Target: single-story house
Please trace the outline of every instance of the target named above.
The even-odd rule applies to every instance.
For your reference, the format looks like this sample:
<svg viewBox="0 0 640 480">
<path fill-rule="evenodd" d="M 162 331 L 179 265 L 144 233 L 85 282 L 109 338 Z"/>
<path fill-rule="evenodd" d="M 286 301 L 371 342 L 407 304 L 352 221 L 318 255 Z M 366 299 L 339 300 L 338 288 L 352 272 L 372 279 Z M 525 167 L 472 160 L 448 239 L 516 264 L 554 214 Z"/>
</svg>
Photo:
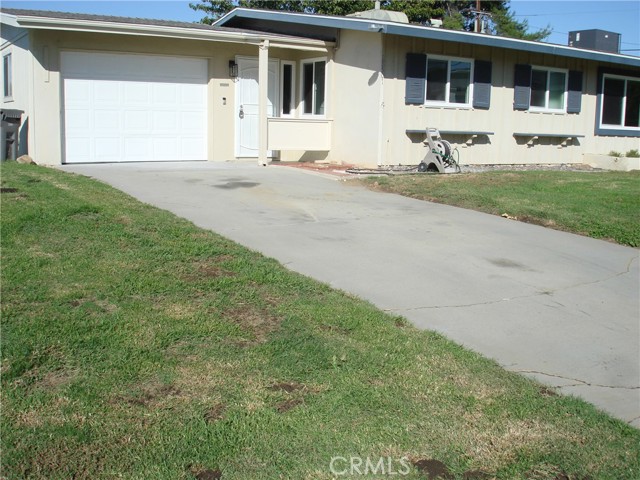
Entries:
<svg viewBox="0 0 640 480">
<path fill-rule="evenodd" d="M 459 150 L 462 164 L 588 163 L 598 155 L 640 149 L 640 57 L 408 24 L 404 15 L 376 10 L 344 17 L 237 8 L 211 25 L 56 12 L 1 9 L 3 109 L 23 109 L 20 153 L 29 153 L 39 164 L 181 160 L 227 161 L 253 159 L 265 164 L 271 160 L 288 161 L 320 160 L 369 166 L 417 164 L 424 155 L 424 128 L 435 128 Z"/>
</svg>

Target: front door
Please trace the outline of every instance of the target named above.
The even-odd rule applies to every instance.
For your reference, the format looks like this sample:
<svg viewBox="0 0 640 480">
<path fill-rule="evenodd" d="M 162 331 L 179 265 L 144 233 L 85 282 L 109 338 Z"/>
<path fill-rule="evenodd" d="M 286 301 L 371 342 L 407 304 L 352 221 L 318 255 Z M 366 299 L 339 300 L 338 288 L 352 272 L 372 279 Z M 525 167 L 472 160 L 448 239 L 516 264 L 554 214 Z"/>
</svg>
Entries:
<svg viewBox="0 0 640 480">
<path fill-rule="evenodd" d="M 238 82 L 236 90 L 236 157 L 258 157 L 258 135 L 259 87 L 258 80 L 259 76 L 258 57 L 239 57 L 237 61 L 238 67 Z M 277 116 L 277 109 L 278 101 L 277 97 L 278 87 L 278 60 L 270 60 L 268 68 L 268 94 L 267 117 Z M 267 156 L 272 157 L 274 152 L 269 151 Z"/>
</svg>

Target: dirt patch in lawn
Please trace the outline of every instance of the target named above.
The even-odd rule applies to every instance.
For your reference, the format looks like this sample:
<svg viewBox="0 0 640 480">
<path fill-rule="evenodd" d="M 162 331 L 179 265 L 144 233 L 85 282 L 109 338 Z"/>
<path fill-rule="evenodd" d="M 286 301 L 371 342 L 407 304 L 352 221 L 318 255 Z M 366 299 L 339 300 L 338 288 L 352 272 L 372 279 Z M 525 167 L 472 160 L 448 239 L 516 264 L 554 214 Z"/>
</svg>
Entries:
<svg viewBox="0 0 640 480">
<path fill-rule="evenodd" d="M 444 463 L 435 459 L 419 459 L 412 462 L 413 464 L 420 472 L 425 474 L 428 479 L 453 480 L 455 477 Z M 466 480 L 480 480 L 492 478 L 494 475 L 478 470 L 471 470 L 463 473 L 462 478 Z"/>
<path fill-rule="evenodd" d="M 221 403 L 218 403 L 211 408 L 205 413 L 204 418 L 207 423 L 214 423 L 222 419 L 227 406 Z"/>
<path fill-rule="evenodd" d="M 293 383 L 289 383 L 281 382 L 283 383 L 278 383 L 271 385 L 268 389 L 272 391 L 281 391 L 289 393 L 299 390 L 306 389 L 304 385 Z"/>
<path fill-rule="evenodd" d="M 276 405 L 276 410 L 280 413 L 284 413 L 305 402 L 302 398 L 296 398 L 294 399 L 289 399 L 281 402 Z"/>
<path fill-rule="evenodd" d="M 226 255 L 218 257 L 195 261 L 186 273 L 182 275 L 182 279 L 190 282 L 210 279 L 230 277 L 235 277 L 235 273 L 220 266 L 220 264 L 231 257 Z"/>
<path fill-rule="evenodd" d="M 125 403 L 136 406 L 151 407 L 158 406 L 158 404 L 168 399 L 179 397 L 182 393 L 180 389 L 172 385 L 164 384 L 154 384 L 152 383 L 142 388 L 140 392 L 136 394 L 121 396 L 116 396 L 112 403 Z"/>
<path fill-rule="evenodd" d="M 73 381 L 77 376 L 77 372 L 64 370 L 55 370 L 44 374 L 42 378 L 33 385 L 42 389 L 55 390 L 67 385 Z"/>
<path fill-rule="evenodd" d="M 218 469 L 210 469 L 203 467 L 199 465 L 190 465 L 186 467 L 196 480 L 220 480 L 222 477 L 222 472 Z"/>
<path fill-rule="evenodd" d="M 278 330 L 283 319 L 275 316 L 263 309 L 248 304 L 238 306 L 229 310 L 224 313 L 223 317 L 240 325 L 243 329 L 252 334 L 254 338 L 251 340 L 246 340 L 242 339 L 239 344 L 249 346 L 256 344 L 264 343 L 268 338 L 270 334 Z"/>
<path fill-rule="evenodd" d="M 111 313 L 115 312 L 118 308 L 118 306 L 109 302 L 106 300 L 101 300 L 94 298 L 80 298 L 69 301 L 69 305 L 75 308 L 84 307 L 88 312 L 99 313 Z"/>
</svg>

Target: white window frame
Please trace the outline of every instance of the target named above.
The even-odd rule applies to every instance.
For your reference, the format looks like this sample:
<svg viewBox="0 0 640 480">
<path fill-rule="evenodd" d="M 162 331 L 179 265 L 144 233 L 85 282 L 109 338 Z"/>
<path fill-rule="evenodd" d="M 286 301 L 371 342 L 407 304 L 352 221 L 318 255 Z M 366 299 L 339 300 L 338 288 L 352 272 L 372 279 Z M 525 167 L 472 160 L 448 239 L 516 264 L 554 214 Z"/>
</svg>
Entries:
<svg viewBox="0 0 640 480">
<path fill-rule="evenodd" d="M 423 97 L 425 106 L 460 108 L 472 108 L 473 98 L 473 90 L 474 84 L 473 80 L 474 76 L 474 59 L 457 57 L 434 55 L 427 55 L 425 75 L 425 89 Z M 470 64 L 470 73 L 468 99 L 467 103 L 456 103 L 450 102 L 451 65 L 451 61 L 458 62 L 466 62 Z M 445 101 L 433 100 L 427 100 L 428 78 L 428 68 L 429 60 L 438 60 L 447 61 L 447 81 L 445 89 Z"/>
<path fill-rule="evenodd" d="M 624 125 L 626 109 L 627 95 L 627 85 L 629 80 L 633 81 L 640 82 L 640 78 L 620 75 L 610 74 L 604 73 L 602 81 L 602 91 L 600 94 L 600 113 L 598 121 L 599 123 L 599 128 L 604 130 L 611 129 L 631 131 L 639 131 L 640 127 L 629 127 Z M 604 83 L 607 78 L 617 79 L 625 81 L 624 86 L 624 93 L 622 107 L 622 112 L 623 116 L 621 125 L 607 124 L 602 124 L 602 119 L 604 111 Z"/>
<path fill-rule="evenodd" d="M 300 60 L 299 89 L 299 117 L 326 118 L 327 106 L 328 99 L 327 94 L 328 78 L 327 80 L 328 64 L 327 57 L 317 57 L 315 58 L 309 58 Z M 325 67 L 324 98 L 325 106 L 323 114 L 305 113 L 304 88 L 304 65 L 309 63 L 314 64 L 321 61 L 325 61 Z M 314 90 L 312 93 L 312 111 L 315 104 L 316 94 L 315 82 L 314 84 Z"/>
<path fill-rule="evenodd" d="M 280 107 L 279 111 L 280 117 L 287 118 L 291 118 L 296 116 L 297 107 L 296 102 L 296 62 L 292 61 L 282 60 L 280 63 Z M 284 114 L 284 69 L 285 65 L 290 65 L 292 70 L 291 75 L 291 92 L 290 99 L 291 97 L 290 114 Z"/>
<path fill-rule="evenodd" d="M 566 113 L 567 109 L 568 93 L 568 79 L 569 73 L 568 69 L 542 66 L 532 66 L 531 71 L 531 78 L 534 71 L 545 71 L 547 76 L 547 86 L 545 94 L 545 107 L 540 107 L 531 105 L 531 97 L 533 90 L 533 86 L 530 86 L 529 111 L 536 112 L 559 113 Z M 548 107 L 549 103 L 549 98 L 550 92 L 549 88 L 550 84 L 550 72 L 556 72 L 563 73 L 565 78 L 564 87 L 563 104 L 562 108 L 558 109 Z M 532 77 L 530 82 L 532 83 Z"/>
<path fill-rule="evenodd" d="M 3 97 L 4 101 L 13 101 L 13 63 L 12 52 L 9 52 L 2 55 L 2 61 Z M 8 80 L 5 82 L 5 78 Z"/>
</svg>

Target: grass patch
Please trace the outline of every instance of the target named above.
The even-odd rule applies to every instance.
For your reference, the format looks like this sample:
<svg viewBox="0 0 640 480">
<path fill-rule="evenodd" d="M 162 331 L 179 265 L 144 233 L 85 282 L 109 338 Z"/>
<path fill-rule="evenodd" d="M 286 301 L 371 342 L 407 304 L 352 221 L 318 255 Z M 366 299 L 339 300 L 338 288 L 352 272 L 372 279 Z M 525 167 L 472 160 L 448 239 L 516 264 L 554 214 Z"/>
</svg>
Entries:
<svg viewBox="0 0 640 480">
<path fill-rule="evenodd" d="M 577 478 L 630 479 L 640 477 L 640 432 L 577 399 L 559 396 L 433 333 L 417 331 L 400 318 L 384 314 L 371 305 L 285 269 L 276 262 L 90 179 L 44 168 L 10 163 L 2 166 L 2 364 L 2 476 L 8 478 L 123 478 L 331 479 L 331 457 L 369 457 L 375 466 L 381 456 L 398 472 L 408 461 L 408 478 L 426 478 L 438 469 L 459 477 L 479 471 L 498 478 Z"/>
<path fill-rule="evenodd" d="M 389 177 L 372 177 L 361 180 L 372 188 L 416 198 L 480 211 L 498 215 L 506 214 L 519 220 L 592 237 L 614 241 L 621 244 L 636 247 L 640 247 L 640 172 L 597 172 L 533 171 L 514 172 L 508 171 L 498 171 L 473 174 L 453 175 L 408 175 Z"/>
</svg>

